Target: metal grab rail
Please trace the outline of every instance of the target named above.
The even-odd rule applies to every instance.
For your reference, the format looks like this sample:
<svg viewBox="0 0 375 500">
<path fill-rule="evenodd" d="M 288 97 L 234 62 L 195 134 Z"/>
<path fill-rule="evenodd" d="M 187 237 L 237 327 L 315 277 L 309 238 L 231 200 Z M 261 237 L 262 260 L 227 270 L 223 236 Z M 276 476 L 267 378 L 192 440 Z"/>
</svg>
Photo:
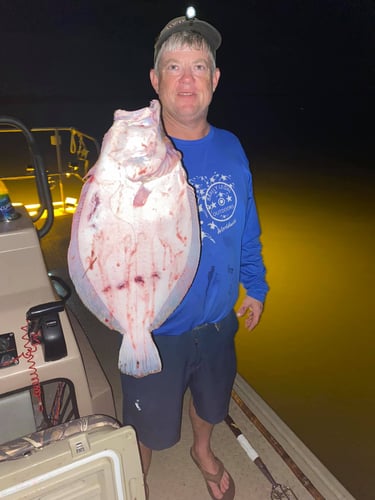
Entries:
<svg viewBox="0 0 375 500">
<path fill-rule="evenodd" d="M 38 151 L 36 143 L 31 133 L 24 124 L 17 119 L 7 116 L 0 116 L 0 125 L 4 125 L 16 128 L 22 132 L 25 136 L 30 154 L 33 160 L 35 171 L 35 179 L 37 188 L 38 196 L 40 200 L 40 207 L 36 215 L 32 219 L 33 223 L 39 220 L 45 210 L 48 214 L 43 224 L 37 231 L 38 237 L 41 238 L 46 235 L 53 225 L 54 213 L 51 194 L 49 188 L 47 175 L 44 168 L 42 158 Z"/>
</svg>

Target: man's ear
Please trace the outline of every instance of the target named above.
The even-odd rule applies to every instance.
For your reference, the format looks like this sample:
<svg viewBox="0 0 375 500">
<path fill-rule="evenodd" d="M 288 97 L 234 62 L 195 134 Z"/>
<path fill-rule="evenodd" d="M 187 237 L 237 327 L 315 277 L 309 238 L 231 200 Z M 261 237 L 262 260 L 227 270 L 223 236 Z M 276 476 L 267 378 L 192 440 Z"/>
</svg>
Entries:
<svg viewBox="0 0 375 500">
<path fill-rule="evenodd" d="M 212 81 L 213 81 L 213 91 L 215 91 L 219 82 L 220 76 L 220 70 L 219 68 L 215 68 Z"/>
<path fill-rule="evenodd" d="M 159 85 L 158 78 L 154 69 L 151 69 L 150 72 L 150 78 L 151 84 L 157 94 L 158 94 L 158 89 Z"/>
</svg>

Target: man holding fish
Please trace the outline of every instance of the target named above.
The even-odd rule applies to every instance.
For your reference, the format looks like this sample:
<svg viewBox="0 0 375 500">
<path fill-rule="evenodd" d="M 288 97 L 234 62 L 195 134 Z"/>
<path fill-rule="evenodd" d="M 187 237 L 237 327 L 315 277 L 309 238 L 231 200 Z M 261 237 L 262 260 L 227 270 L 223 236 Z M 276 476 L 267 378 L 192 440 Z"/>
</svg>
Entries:
<svg viewBox="0 0 375 500">
<path fill-rule="evenodd" d="M 215 63 L 216 51 L 221 43 L 221 35 L 213 26 L 196 18 L 194 14 L 190 17 L 186 16 L 171 20 L 161 32 L 155 44 L 154 68 L 150 72 L 151 83 L 161 102 L 163 124 L 176 149 L 182 153 L 182 162 L 187 172 L 189 182 L 195 188 L 201 231 L 201 254 L 197 272 L 190 288 L 180 304 L 163 324 L 152 332 L 162 360 L 162 371 L 139 379 L 122 373 L 124 401 L 124 424 L 134 425 L 138 435 L 145 477 L 149 469 L 152 451 L 171 447 L 179 441 L 183 398 L 186 388 L 191 390 L 190 415 L 194 438 L 190 454 L 205 478 L 209 495 L 215 499 L 233 499 L 235 492 L 233 480 L 219 459 L 215 457 L 210 444 L 213 427 L 227 416 L 236 369 L 234 338 L 239 323 L 233 309 L 238 297 L 239 282 L 243 285 L 247 294 L 236 315 L 244 316 L 247 329 L 252 330 L 259 322 L 268 288 L 265 278 L 265 270 L 261 253 L 260 230 L 252 187 L 252 181 L 247 159 L 238 139 L 229 132 L 215 128 L 207 122 L 208 109 L 220 77 L 220 72 Z"/>
<path fill-rule="evenodd" d="M 233 500 L 235 493 L 234 480 L 210 448 L 213 428 L 227 416 L 236 369 L 234 338 L 238 327 L 238 316 L 245 316 L 246 329 L 252 330 L 259 322 L 268 289 L 261 250 L 259 225 L 248 161 L 239 140 L 231 133 L 213 126 L 207 122 L 208 109 L 220 78 L 220 72 L 215 63 L 216 51 L 221 43 L 221 35 L 214 27 L 191 14 L 169 21 L 156 40 L 154 66 L 150 73 L 151 84 L 159 98 L 146 108 L 132 112 L 121 110 L 115 112 L 113 125 L 105 136 L 98 161 L 88 174 L 73 221 L 68 257 L 69 271 L 77 292 L 88 309 L 110 328 L 123 334 L 119 357 L 123 394 L 123 423 L 134 426 L 138 436 L 145 479 L 150 466 L 152 451 L 169 448 L 179 441 L 184 394 L 188 388 L 191 394 L 189 411 L 194 437 L 190 455 L 205 479 L 208 491 L 212 499 Z M 237 301 L 240 282 L 246 291 L 246 296 L 236 314 L 233 309 Z"/>
</svg>

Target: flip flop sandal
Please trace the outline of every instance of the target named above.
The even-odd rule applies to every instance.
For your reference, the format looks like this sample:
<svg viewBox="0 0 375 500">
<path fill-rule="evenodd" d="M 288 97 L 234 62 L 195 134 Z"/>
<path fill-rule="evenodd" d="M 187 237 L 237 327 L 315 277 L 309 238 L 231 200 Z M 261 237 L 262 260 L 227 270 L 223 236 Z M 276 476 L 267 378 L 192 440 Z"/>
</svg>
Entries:
<svg viewBox="0 0 375 500">
<path fill-rule="evenodd" d="M 196 459 L 193 454 L 192 449 L 190 449 L 190 454 L 193 461 L 197 466 L 206 482 L 207 489 L 212 499 L 218 500 L 213 494 L 212 490 L 208 482 L 209 481 L 219 485 L 225 470 L 223 463 L 216 457 L 215 458 L 219 466 L 218 474 L 212 474 L 204 470 Z M 233 500 L 235 495 L 235 485 L 233 479 L 227 470 L 226 471 L 229 477 L 229 486 L 228 490 L 224 493 L 222 498 L 219 500 Z"/>
</svg>

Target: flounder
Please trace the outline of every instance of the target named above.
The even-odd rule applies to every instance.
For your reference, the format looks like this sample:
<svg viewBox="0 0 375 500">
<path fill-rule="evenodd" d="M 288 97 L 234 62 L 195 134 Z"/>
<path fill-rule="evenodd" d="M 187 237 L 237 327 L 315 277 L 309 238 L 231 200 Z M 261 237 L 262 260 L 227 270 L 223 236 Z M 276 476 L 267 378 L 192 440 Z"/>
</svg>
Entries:
<svg viewBox="0 0 375 500">
<path fill-rule="evenodd" d="M 169 138 L 165 135 L 161 122 L 159 101 L 153 100 L 148 107 L 134 111 L 116 110 L 114 116 L 114 123 L 105 135 L 98 160 L 88 173 L 73 220 L 68 255 L 69 273 L 79 296 L 88 309 L 102 322 L 110 328 L 124 334 L 118 358 L 120 371 L 138 378 L 162 370 L 161 359 L 152 337 L 152 331 L 163 323 L 183 299 L 195 276 L 200 254 L 200 233 L 197 206 L 194 190 L 188 183 L 186 173 L 181 162 L 181 154 L 175 150 Z"/>
</svg>

